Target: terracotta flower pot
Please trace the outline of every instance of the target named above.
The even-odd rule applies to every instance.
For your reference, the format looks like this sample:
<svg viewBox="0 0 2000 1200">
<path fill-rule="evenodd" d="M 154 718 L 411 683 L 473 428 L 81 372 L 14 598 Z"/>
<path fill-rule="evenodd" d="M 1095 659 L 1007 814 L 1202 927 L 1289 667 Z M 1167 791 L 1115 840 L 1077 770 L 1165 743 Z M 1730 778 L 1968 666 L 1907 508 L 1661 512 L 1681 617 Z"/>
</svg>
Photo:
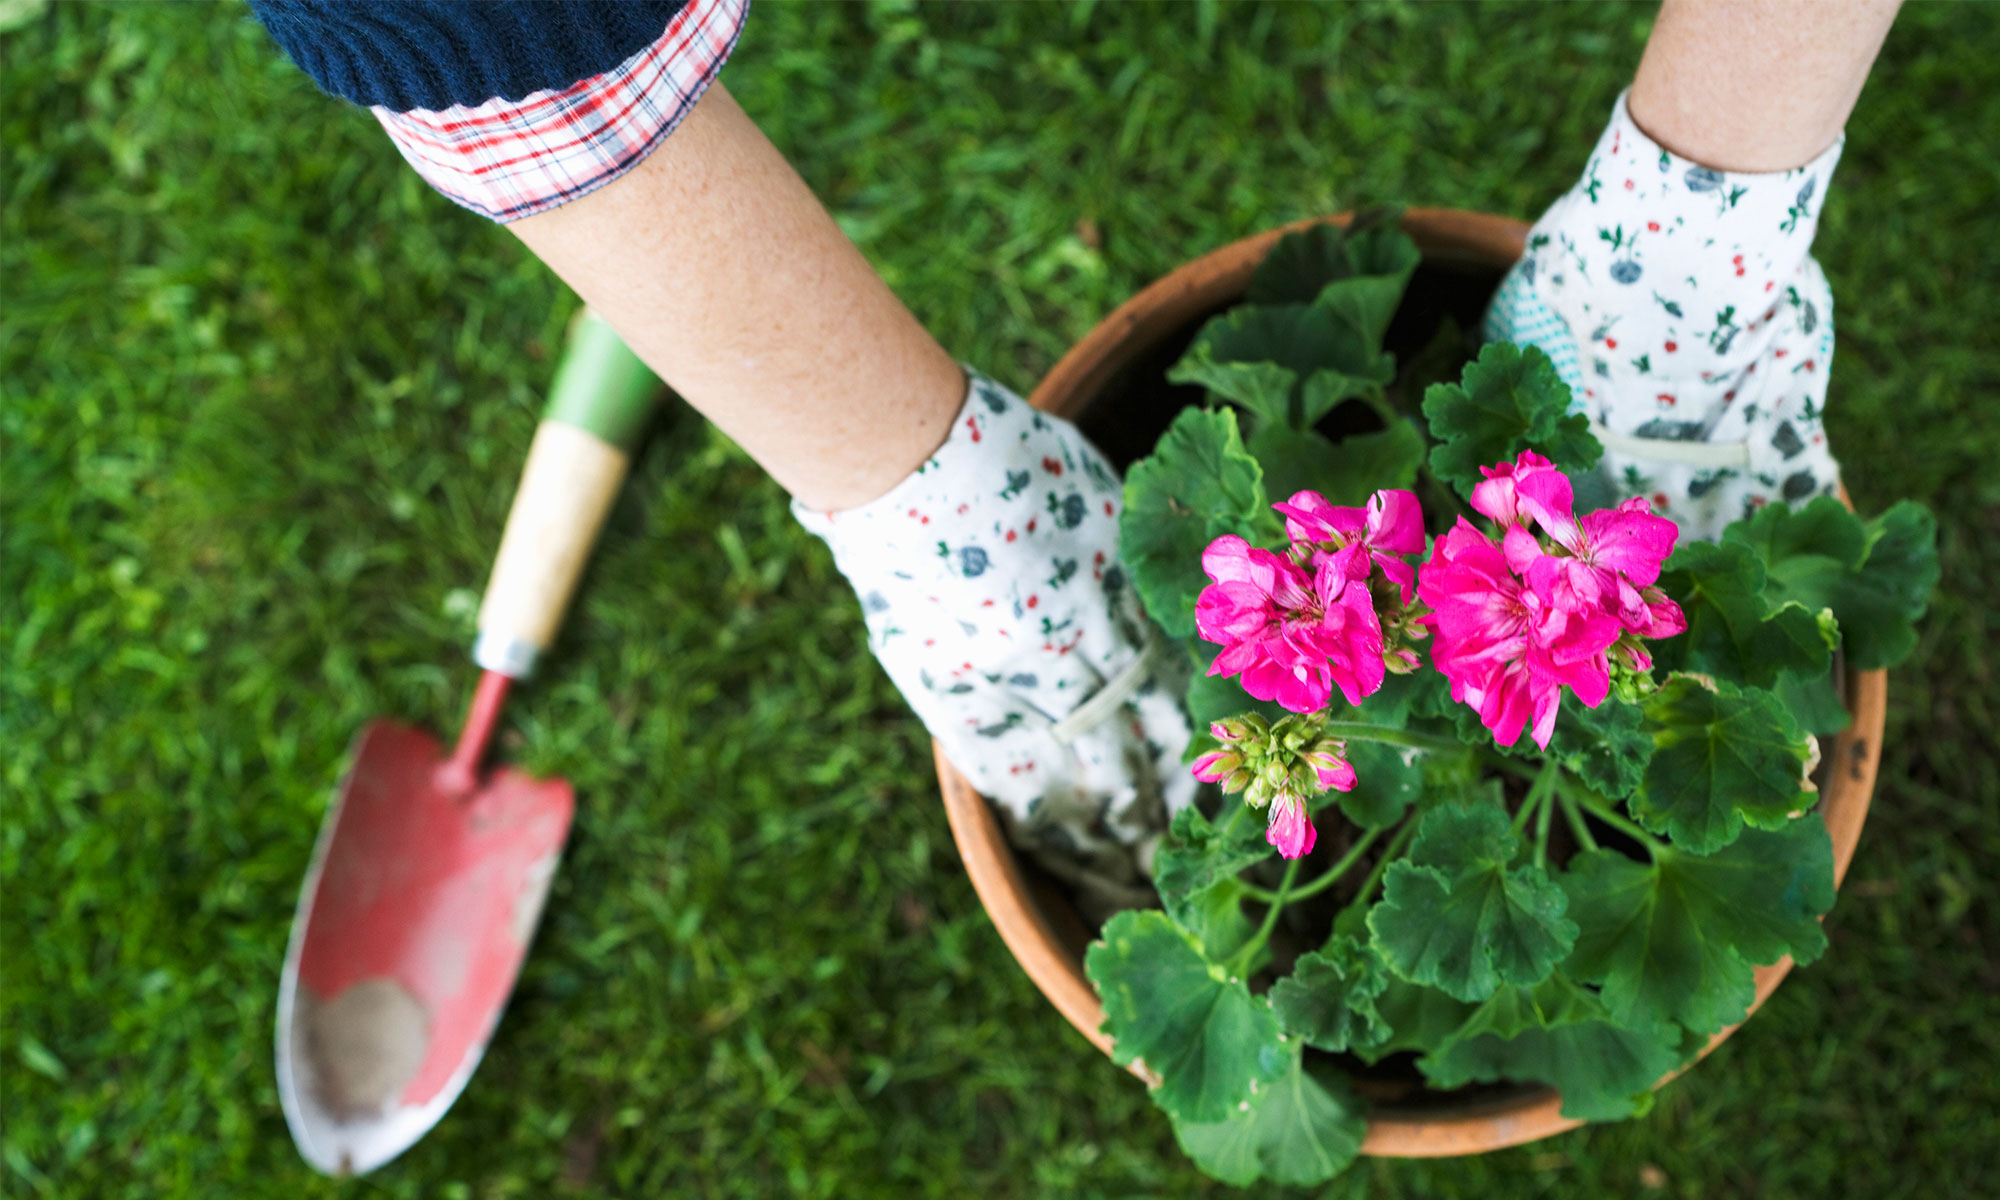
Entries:
<svg viewBox="0 0 2000 1200">
<path fill-rule="evenodd" d="M 1064 1017 L 1101 1050 L 1109 1052 L 1101 1004 L 1083 969 L 1083 953 L 1091 937 L 1065 894 L 1013 852 L 983 796 L 938 752 L 936 766 L 949 822 L 976 892 L 1017 961 Z M 1082 417 L 1121 373 L 1185 339 L 1197 321 L 1239 299 L 1255 267 L 1282 234 L 1314 222 L 1305 222 L 1238 241 L 1188 263 L 1147 287 L 1101 322 L 1059 362 L 1030 397 L 1034 406 L 1073 419 Z M 1558 1093 L 1545 1086 L 1524 1085 L 1471 1102 L 1436 1093 L 1373 1105 L 1362 1153 L 1386 1156 L 1451 1156 L 1485 1152 L 1547 1137 L 1582 1123 L 1560 1115 Z M 1886 672 L 1850 673 L 1844 698 L 1855 720 L 1826 748 L 1818 809 L 1831 834 L 1835 882 L 1843 877 L 1858 841 L 1873 789 L 1886 710 Z M 1502 271 L 1522 254 L 1528 225 L 1500 216 L 1445 209 L 1412 209 L 1403 221 L 1428 266 L 1489 273 Z M 1756 969 L 1752 1013 L 1775 990 L 1793 964 L 1789 958 Z M 1733 1026 L 1713 1036 L 1704 1055 L 1735 1031 Z M 1346 214 L 1324 219 L 1346 224 Z"/>
</svg>

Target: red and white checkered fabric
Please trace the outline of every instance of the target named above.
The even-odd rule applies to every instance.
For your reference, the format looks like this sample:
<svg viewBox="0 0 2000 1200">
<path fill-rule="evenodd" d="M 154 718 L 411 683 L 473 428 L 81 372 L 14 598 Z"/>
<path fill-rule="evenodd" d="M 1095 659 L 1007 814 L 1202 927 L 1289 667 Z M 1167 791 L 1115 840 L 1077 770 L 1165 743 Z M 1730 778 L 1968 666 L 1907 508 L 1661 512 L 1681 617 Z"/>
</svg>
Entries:
<svg viewBox="0 0 2000 1200">
<path fill-rule="evenodd" d="M 377 106 L 373 111 L 406 160 L 434 188 L 459 205 L 505 224 L 556 207 L 605 185 L 645 159 L 688 114 L 733 50 L 747 13 L 749 0 L 693 0 L 673 16 L 661 37 L 612 70 L 561 88 L 536 92 L 519 101 L 496 99 L 478 105 L 397 113 Z"/>
</svg>

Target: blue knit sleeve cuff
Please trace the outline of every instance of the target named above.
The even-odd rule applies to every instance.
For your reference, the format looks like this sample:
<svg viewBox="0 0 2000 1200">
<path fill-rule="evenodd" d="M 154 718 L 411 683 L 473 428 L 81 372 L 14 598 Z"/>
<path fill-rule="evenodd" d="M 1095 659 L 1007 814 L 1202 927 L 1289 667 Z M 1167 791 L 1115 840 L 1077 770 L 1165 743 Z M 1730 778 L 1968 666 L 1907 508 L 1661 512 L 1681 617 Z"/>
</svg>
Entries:
<svg viewBox="0 0 2000 1200">
<path fill-rule="evenodd" d="M 401 113 L 419 109 L 437 111 L 499 99 L 512 101 L 610 71 L 659 37 L 686 0 L 270 0 L 250 0 L 253 11 L 287 55 L 324 91 L 362 105 Z"/>
</svg>

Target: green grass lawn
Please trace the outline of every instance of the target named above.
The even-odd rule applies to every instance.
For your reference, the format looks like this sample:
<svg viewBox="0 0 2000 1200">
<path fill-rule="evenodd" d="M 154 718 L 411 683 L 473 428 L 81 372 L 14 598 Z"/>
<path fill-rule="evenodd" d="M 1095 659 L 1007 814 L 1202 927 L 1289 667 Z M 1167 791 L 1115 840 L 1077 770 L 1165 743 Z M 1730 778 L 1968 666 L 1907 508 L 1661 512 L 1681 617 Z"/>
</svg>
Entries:
<svg viewBox="0 0 2000 1200">
<path fill-rule="evenodd" d="M 362 111 L 319 97 L 238 5 L 8 5 L 22 23 L 0 36 L 5 218 L 0 256 L 1 754 L 4 764 L 0 1195 L 76 1197 L 965 1196 L 1212 1195 L 1136 1082 L 1089 1049 L 1015 968 L 962 875 L 935 792 L 923 732 L 866 654 L 856 603 L 772 483 L 685 410 L 649 444 L 556 654 L 511 709 L 505 754 L 575 781 L 580 815 L 541 933 L 499 1037 L 464 1100 L 418 1148 L 360 1184 L 324 1181 L 297 1159 L 279 1111 L 270 1054 L 277 977 L 296 889 L 351 738 L 376 713 L 454 728 L 470 688 L 470 621 L 573 298 L 504 232 L 430 194 Z M 1297 217 L 1387 198 L 1532 216 L 1570 182 L 1639 54 L 1651 11 L 1622 6 L 810 5 L 761 0 L 726 79 L 890 281 L 951 350 L 1023 390 L 1117 301 L 1192 254 Z M 2000 767 L 1996 765 L 2000 404 L 2000 70 L 1989 7 L 1924 3 L 1905 12 L 1857 112 L 1817 246 L 1842 306 L 1829 426 L 1864 511 L 1912 494 L 1940 514 L 1945 579 L 1916 659 L 1894 675 L 1882 782 L 1821 964 L 1795 974 L 1747 1028 L 1636 1119 L 1469 1161 L 1363 1161 L 1334 1193 L 1421 1197 L 1969 1197 L 2000 1176 Z"/>
</svg>

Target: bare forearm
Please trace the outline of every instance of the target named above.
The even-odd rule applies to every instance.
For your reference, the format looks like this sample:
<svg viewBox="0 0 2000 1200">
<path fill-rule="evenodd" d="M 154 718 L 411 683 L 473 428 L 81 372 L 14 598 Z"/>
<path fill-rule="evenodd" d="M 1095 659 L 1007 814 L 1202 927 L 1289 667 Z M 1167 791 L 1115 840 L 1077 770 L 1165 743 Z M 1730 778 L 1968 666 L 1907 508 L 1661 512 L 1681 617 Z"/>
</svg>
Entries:
<svg viewBox="0 0 2000 1200">
<path fill-rule="evenodd" d="M 1784 170 L 1808 162 L 1834 141 L 1847 120 L 1902 0 L 1664 0 L 1627 101 L 1633 120 L 1657 142 L 1678 154 L 1719 170 L 1754 172 Z"/>
<path fill-rule="evenodd" d="M 718 83 L 660 149 L 639 166 L 597 192 L 512 225 L 513 232 L 608 320 L 648 366 L 739 443 L 804 504 L 823 511 L 857 506 L 891 489 L 943 442 L 965 391 L 962 371 L 889 290 L 770 143 Z"/>
</svg>

